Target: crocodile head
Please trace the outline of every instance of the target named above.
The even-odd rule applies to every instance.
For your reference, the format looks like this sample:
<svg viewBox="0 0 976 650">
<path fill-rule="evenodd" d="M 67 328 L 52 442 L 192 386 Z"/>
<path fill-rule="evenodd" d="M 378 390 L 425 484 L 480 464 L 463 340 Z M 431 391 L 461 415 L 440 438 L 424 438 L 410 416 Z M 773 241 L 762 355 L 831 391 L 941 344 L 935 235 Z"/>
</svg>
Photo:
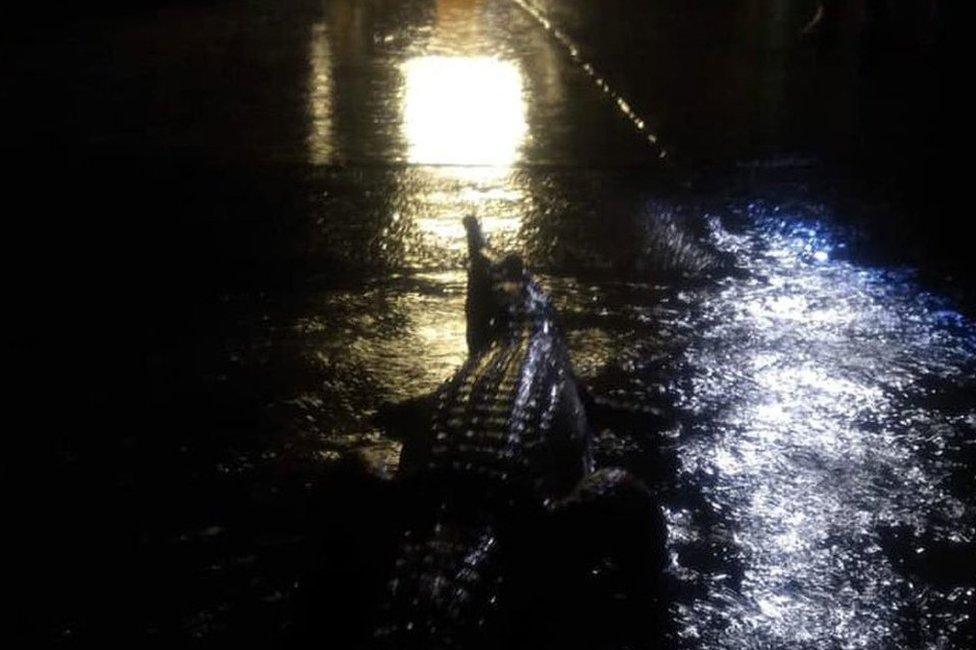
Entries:
<svg viewBox="0 0 976 650">
<path fill-rule="evenodd" d="M 485 351 L 492 343 L 509 335 L 528 316 L 535 301 L 527 300 L 527 292 L 536 294 L 531 278 L 526 272 L 521 257 L 513 253 L 501 255 L 490 248 L 476 218 L 469 215 L 463 221 L 467 234 L 469 255 L 468 288 L 466 303 L 467 339 L 470 354 L 475 357 Z"/>
</svg>

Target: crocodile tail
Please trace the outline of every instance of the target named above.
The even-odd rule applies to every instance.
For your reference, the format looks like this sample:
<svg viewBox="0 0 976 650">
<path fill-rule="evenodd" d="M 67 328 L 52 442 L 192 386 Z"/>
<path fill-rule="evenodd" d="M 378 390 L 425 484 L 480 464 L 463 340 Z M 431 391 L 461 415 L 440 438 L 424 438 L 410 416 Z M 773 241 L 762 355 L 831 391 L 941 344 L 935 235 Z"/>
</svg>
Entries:
<svg viewBox="0 0 976 650">
<path fill-rule="evenodd" d="M 414 541 L 408 533 L 401 544 L 380 622 L 374 632 L 375 648 L 387 650 L 429 650 L 479 647 L 478 640 L 484 638 L 484 629 L 488 625 L 497 600 L 498 552 L 494 534 L 489 526 L 474 526 L 451 523 L 437 523 L 429 536 Z"/>
</svg>

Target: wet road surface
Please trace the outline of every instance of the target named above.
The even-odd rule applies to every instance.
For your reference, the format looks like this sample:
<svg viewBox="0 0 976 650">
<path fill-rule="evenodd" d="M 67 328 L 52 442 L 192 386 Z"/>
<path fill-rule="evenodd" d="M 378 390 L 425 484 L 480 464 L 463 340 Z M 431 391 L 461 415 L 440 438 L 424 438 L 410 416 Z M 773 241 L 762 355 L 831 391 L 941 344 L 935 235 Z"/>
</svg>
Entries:
<svg viewBox="0 0 976 650">
<path fill-rule="evenodd" d="M 670 526 L 672 629 L 661 642 L 666 648 L 968 647 L 976 601 L 976 326 L 967 314 L 965 289 L 928 280 L 898 239 L 887 239 L 885 192 L 835 185 L 838 169 L 884 154 L 892 129 L 924 121 L 918 115 L 873 126 L 859 124 L 852 98 L 861 88 L 834 57 L 818 66 L 814 48 L 795 35 L 808 18 L 809 3 L 733 3 L 728 10 L 694 8 L 681 18 L 672 2 L 655 3 L 646 15 L 633 16 L 621 4 L 519 0 L 295 3 L 294 12 L 258 4 L 174 7 L 57 26 L 59 37 L 30 46 L 48 51 L 25 59 L 24 80 L 41 70 L 63 102 L 48 105 L 33 137 L 63 153 L 66 189 L 112 218 L 74 226 L 87 237 L 117 238 L 120 220 L 135 205 L 137 222 L 120 228 L 145 245 L 123 257 L 147 274 L 136 286 L 119 283 L 117 258 L 90 261 L 90 297 L 66 297 L 62 311 L 106 310 L 118 329 L 107 335 L 100 320 L 78 330 L 119 357 L 126 343 L 144 342 L 145 390 L 100 377 L 89 389 L 95 404 L 112 404 L 120 432 L 94 448 L 90 442 L 65 436 L 54 443 L 58 474 L 50 495 L 61 521 L 37 525 L 94 527 L 93 540 L 55 558 L 26 592 L 37 603 L 51 603 L 44 585 L 63 576 L 72 584 L 53 603 L 34 608 L 29 633 L 60 642 L 110 635 L 181 644 L 216 644 L 293 635 L 298 589 L 329 510 L 319 508 L 331 476 L 351 454 L 365 458 L 377 472 L 392 472 L 400 449 L 375 416 L 387 406 L 428 394 L 458 368 L 465 355 L 463 233 L 460 216 L 479 217 L 494 246 L 520 251 L 551 292 L 563 319 L 579 377 L 595 396 L 652 415 L 600 429 L 599 461 L 639 473 L 660 495 Z M 61 486 L 84 481 L 94 460 L 111 494 L 105 513 L 78 515 L 91 493 L 65 494 Z M 139 569 L 111 579 L 110 607 L 86 601 L 86 584 L 107 578 L 80 555 Z M 322 611 L 324 640 L 338 634 L 334 621 L 363 613 Z M 828 118 L 806 83 L 830 90 Z M 105 360 L 87 351 L 80 359 L 91 367 Z"/>
</svg>

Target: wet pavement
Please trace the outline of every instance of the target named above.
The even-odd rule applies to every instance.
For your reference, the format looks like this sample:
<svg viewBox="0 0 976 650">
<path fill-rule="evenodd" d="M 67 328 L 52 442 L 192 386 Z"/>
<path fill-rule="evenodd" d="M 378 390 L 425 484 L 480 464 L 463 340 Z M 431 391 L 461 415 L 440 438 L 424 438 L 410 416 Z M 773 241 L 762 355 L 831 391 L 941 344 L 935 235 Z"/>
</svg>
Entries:
<svg viewBox="0 0 976 650">
<path fill-rule="evenodd" d="M 56 170 L 58 191 L 33 194 L 32 204 L 65 235 L 50 245 L 74 270 L 39 268 L 37 280 L 57 289 L 30 300 L 54 325 L 34 327 L 26 341 L 66 370 L 57 382 L 80 386 L 80 396 L 62 398 L 67 432 L 91 423 L 102 435 L 55 434 L 26 541 L 45 558 L 26 582 L 26 633 L 50 641 L 119 637 L 166 645 L 343 638 L 358 631 L 368 596 L 323 606 L 310 629 L 298 610 L 316 546 L 340 512 L 361 524 L 359 543 L 381 556 L 385 515 L 370 483 L 337 483 L 351 457 L 363 458 L 379 474 L 393 472 L 401 446 L 380 423 L 386 408 L 431 393 L 464 359 L 464 214 L 478 215 L 494 246 L 519 251 L 555 299 L 581 382 L 594 394 L 635 415 L 599 428 L 598 461 L 634 470 L 659 494 L 669 522 L 669 629 L 659 643 L 677 648 L 963 648 L 972 644 L 976 589 L 976 326 L 953 243 L 929 233 L 939 138 L 934 105 L 928 30 L 890 32 L 920 45 L 897 63 L 899 84 L 871 68 L 873 22 L 847 15 L 830 34 L 800 36 L 814 3 L 735 2 L 722 9 L 659 1 L 636 13 L 627 3 L 524 0 L 324 1 L 281 6 L 250 3 L 181 4 L 54 24 L 43 38 L 24 38 L 19 76 L 11 83 L 39 95 L 36 127 L 14 135 L 7 147 Z M 34 412 L 43 412 L 51 391 L 51 367 L 38 363 L 27 377 Z M 351 563 L 351 582 L 374 575 L 352 557 L 328 557 L 325 565 Z"/>
</svg>

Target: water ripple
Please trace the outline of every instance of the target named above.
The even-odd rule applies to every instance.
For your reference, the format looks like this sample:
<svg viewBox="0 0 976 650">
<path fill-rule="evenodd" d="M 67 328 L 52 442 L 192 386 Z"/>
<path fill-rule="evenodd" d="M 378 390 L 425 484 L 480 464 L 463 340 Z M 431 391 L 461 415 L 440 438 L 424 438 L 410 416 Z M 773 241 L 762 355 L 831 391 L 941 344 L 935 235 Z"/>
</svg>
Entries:
<svg viewBox="0 0 976 650">
<path fill-rule="evenodd" d="M 948 490 L 953 467 L 942 451 L 973 433 L 946 409 L 918 407 L 927 382 L 971 381 L 975 329 L 947 303 L 918 289 L 905 271 L 864 268 L 830 255 L 837 245 L 822 224 L 783 217 L 760 205 L 749 206 L 754 225 L 743 235 L 724 234 L 724 244 L 750 272 L 749 280 L 728 279 L 713 294 L 694 297 L 702 311 L 692 316 L 697 332 L 680 361 L 679 408 L 687 415 L 690 430 L 677 449 L 684 475 L 700 483 L 703 496 L 732 524 L 736 559 L 742 566 L 741 588 L 731 591 L 716 588 L 700 600 L 679 607 L 683 638 L 695 638 L 694 647 L 942 647 L 966 620 L 965 609 L 952 609 L 952 624 L 911 629 L 905 612 L 931 609 L 933 597 L 959 599 L 958 586 L 917 591 L 886 538 L 890 530 L 907 527 L 915 538 L 971 544 L 974 526 L 973 506 Z M 675 515 L 676 541 L 709 532 L 679 530 L 688 525 Z M 972 402 L 953 405 L 972 415 Z M 918 554 L 925 553 L 925 541 L 916 541 Z"/>
</svg>

